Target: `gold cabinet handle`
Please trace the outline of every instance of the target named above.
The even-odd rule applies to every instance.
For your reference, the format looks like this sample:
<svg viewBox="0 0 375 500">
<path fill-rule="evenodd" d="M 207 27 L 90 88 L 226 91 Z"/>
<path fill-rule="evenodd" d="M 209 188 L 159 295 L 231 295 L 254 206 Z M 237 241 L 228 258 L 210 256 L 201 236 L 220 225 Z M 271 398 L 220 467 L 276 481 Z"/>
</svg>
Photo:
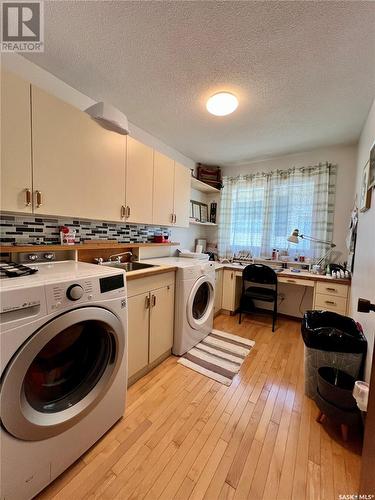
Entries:
<svg viewBox="0 0 375 500">
<path fill-rule="evenodd" d="M 337 289 L 330 287 L 326 287 L 326 290 L 329 291 L 337 292 Z"/>
<path fill-rule="evenodd" d="M 330 301 L 326 300 L 325 303 L 331 305 L 336 305 L 336 303 L 334 301 Z"/>
<path fill-rule="evenodd" d="M 152 307 L 155 307 L 156 303 L 156 296 L 154 295 L 152 295 Z"/>
<path fill-rule="evenodd" d="M 130 207 L 128 205 L 126 208 L 126 218 L 129 218 L 131 213 Z"/>
<path fill-rule="evenodd" d="M 25 206 L 30 206 L 31 204 L 31 190 L 29 188 L 25 188 Z"/>
<path fill-rule="evenodd" d="M 125 218 L 126 214 L 126 209 L 124 205 L 122 205 L 121 208 L 121 218 Z"/>
<path fill-rule="evenodd" d="M 177 217 L 175 213 L 174 215 L 174 222 L 176 225 L 177 221 Z"/>
<path fill-rule="evenodd" d="M 36 207 L 39 208 L 42 204 L 42 195 L 41 191 L 37 190 L 35 191 L 36 197 Z"/>
<path fill-rule="evenodd" d="M 148 294 L 146 297 L 145 304 L 145 308 L 148 309 L 150 308 L 150 297 Z"/>
<path fill-rule="evenodd" d="M 232 273 L 231 271 L 231 279 L 233 279 L 234 275 L 233 271 Z"/>
</svg>

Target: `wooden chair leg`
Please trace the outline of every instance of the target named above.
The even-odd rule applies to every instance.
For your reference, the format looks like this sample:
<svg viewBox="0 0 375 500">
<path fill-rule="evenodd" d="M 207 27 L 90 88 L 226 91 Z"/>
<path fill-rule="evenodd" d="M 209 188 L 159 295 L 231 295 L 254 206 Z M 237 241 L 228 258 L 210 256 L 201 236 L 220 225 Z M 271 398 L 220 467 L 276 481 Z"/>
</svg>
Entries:
<svg viewBox="0 0 375 500">
<path fill-rule="evenodd" d="M 272 325 L 272 332 L 276 331 L 275 330 L 275 326 L 277 315 L 277 301 L 275 301 L 274 306 L 273 312 Z"/>
<path fill-rule="evenodd" d="M 346 424 L 341 424 L 341 431 L 343 440 L 346 442 L 348 438 L 348 425 Z"/>
</svg>

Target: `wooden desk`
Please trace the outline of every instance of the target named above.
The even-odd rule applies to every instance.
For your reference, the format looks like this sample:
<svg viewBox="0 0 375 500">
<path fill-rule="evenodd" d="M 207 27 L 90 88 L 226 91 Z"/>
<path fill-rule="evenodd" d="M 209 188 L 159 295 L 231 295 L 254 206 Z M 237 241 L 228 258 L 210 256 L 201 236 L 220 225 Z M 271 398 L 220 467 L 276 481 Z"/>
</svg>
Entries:
<svg viewBox="0 0 375 500">
<path fill-rule="evenodd" d="M 278 274 L 278 283 L 287 285 L 286 290 L 289 285 L 293 287 L 298 286 L 309 287 L 312 291 L 312 309 L 322 309 L 331 311 L 346 315 L 348 313 L 349 301 L 350 279 L 335 279 L 321 275 L 317 275 L 304 271 L 298 273 L 294 273 L 287 269 Z M 217 296 L 222 296 L 221 309 L 233 313 L 238 309 L 241 294 L 242 284 L 242 274 L 243 266 L 229 264 L 219 265 L 217 267 L 217 273 L 222 273 L 221 277 L 217 276 L 216 282 L 218 287 L 222 286 L 222 289 L 218 288 L 216 292 Z M 219 311 L 219 303 L 215 309 Z"/>
</svg>

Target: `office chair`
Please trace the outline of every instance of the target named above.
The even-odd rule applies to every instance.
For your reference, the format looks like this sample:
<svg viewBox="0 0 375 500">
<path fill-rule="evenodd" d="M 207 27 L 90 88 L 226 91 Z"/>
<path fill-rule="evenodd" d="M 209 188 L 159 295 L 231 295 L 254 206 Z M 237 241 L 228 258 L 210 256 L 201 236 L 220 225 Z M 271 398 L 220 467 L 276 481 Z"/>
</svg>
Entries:
<svg viewBox="0 0 375 500">
<path fill-rule="evenodd" d="M 242 313 L 249 313 L 254 311 L 253 300 L 259 300 L 272 303 L 274 304 L 273 310 L 272 331 L 274 333 L 277 314 L 277 275 L 273 269 L 268 266 L 260 264 L 252 264 L 245 267 L 242 274 L 242 292 L 240 301 L 239 316 L 239 323 L 241 325 Z M 254 286 L 254 284 L 268 285 L 272 285 L 272 287 Z"/>
</svg>

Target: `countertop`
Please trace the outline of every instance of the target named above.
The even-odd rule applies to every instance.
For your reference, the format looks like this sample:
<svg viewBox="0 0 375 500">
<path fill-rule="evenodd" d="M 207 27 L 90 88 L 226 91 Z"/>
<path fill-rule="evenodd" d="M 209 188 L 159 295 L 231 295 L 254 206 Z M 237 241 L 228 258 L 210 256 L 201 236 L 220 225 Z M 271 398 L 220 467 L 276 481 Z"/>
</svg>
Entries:
<svg viewBox="0 0 375 500">
<path fill-rule="evenodd" d="M 348 278 L 333 278 L 330 276 L 314 274 L 307 271 L 293 272 L 289 269 L 285 269 L 277 273 L 278 276 L 283 277 L 297 279 L 305 279 L 314 281 L 318 281 L 336 283 L 350 285 L 352 281 Z M 215 262 L 215 270 L 222 269 L 241 271 L 246 267 L 240 264 L 232 263 L 223 263 Z"/>
<path fill-rule="evenodd" d="M 127 281 L 138 279 L 151 276 L 168 272 L 173 272 L 177 270 L 177 267 L 172 265 L 158 265 L 158 266 L 126 272 L 126 277 Z"/>
</svg>

